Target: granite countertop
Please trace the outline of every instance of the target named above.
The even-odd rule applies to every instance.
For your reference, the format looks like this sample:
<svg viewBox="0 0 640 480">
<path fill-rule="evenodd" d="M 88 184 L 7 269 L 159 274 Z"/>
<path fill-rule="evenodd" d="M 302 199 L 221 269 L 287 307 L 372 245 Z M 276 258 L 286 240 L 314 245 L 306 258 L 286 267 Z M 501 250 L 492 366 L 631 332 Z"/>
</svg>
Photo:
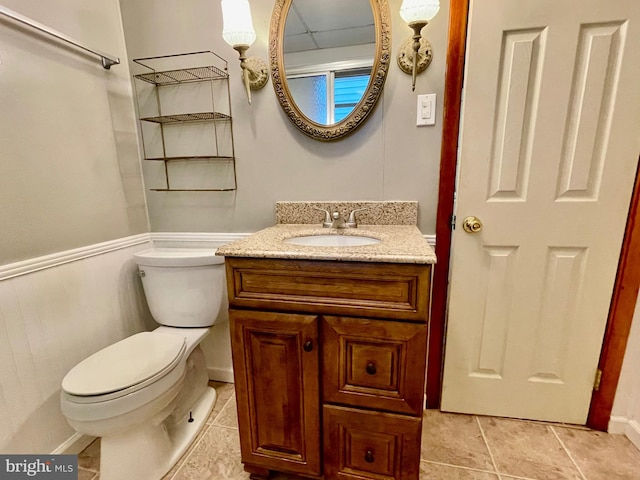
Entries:
<svg viewBox="0 0 640 480">
<path fill-rule="evenodd" d="M 341 229 L 323 228 L 317 224 L 276 224 L 244 238 L 218 248 L 217 255 L 238 257 L 323 260 L 399 263 L 430 264 L 436 263 L 436 257 L 432 248 L 415 225 L 360 225 L 356 228 Z M 290 244 L 283 241 L 288 238 L 308 235 L 345 235 L 366 236 L 380 239 L 380 243 L 372 245 L 331 247 L 321 246 L 305 246 Z"/>
</svg>

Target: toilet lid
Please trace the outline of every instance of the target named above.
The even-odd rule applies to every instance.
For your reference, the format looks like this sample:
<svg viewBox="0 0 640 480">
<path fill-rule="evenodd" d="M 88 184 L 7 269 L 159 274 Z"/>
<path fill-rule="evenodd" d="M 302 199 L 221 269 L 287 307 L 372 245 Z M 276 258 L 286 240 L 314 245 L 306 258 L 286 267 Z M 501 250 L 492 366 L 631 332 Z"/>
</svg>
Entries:
<svg viewBox="0 0 640 480">
<path fill-rule="evenodd" d="M 101 395 L 125 389 L 143 382 L 147 383 L 155 377 L 160 378 L 173 369 L 181 360 L 185 347 L 185 338 L 179 335 L 145 332 L 134 335 L 107 347 L 95 353 L 78 364 L 65 376 L 62 382 L 62 389 L 69 394 L 80 396 Z"/>
</svg>

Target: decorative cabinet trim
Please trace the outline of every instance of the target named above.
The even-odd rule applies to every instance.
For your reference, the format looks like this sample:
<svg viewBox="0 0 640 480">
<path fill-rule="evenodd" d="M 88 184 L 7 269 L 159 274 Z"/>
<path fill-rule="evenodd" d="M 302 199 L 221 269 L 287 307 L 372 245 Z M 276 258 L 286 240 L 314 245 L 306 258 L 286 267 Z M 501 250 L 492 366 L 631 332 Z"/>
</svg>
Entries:
<svg viewBox="0 0 640 480">
<path fill-rule="evenodd" d="M 388 322 L 379 320 L 359 319 L 340 317 L 324 317 L 322 322 L 323 394 L 325 402 L 345 404 L 412 415 L 421 415 L 423 408 L 423 401 L 426 360 L 427 326 L 423 324 Z"/>
<path fill-rule="evenodd" d="M 321 474 L 320 433 L 318 320 L 316 316 L 235 310 L 230 309 L 230 321 L 236 395 L 237 399 L 242 457 L 243 462 L 259 465 L 270 469 L 290 471 L 310 475 Z"/>
<path fill-rule="evenodd" d="M 324 405 L 323 410 L 325 471 L 325 479 L 360 480 L 364 478 L 406 480 L 419 479 L 420 442 L 416 441 L 421 435 L 421 418 L 369 411 L 331 405 Z"/>
<path fill-rule="evenodd" d="M 288 260 L 258 259 L 226 257 L 229 306 L 243 308 L 270 309 L 282 311 L 299 311 L 315 313 L 399 319 L 421 322 L 427 322 L 428 313 L 430 265 Z"/>
<path fill-rule="evenodd" d="M 426 355 L 430 265 L 297 260 L 226 257 L 226 267 L 235 380 L 243 464 L 253 480 L 267 480 L 273 470 L 330 480 L 365 479 L 418 480 Z"/>
</svg>

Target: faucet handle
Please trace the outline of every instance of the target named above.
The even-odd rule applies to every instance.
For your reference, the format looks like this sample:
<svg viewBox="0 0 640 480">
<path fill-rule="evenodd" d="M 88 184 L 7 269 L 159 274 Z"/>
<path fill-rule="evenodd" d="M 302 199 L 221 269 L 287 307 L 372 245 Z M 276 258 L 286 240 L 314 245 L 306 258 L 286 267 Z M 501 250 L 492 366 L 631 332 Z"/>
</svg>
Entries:
<svg viewBox="0 0 640 480">
<path fill-rule="evenodd" d="M 332 225 L 332 220 L 331 215 L 328 210 L 323 209 L 318 207 L 312 206 L 313 209 L 323 212 L 325 215 L 322 225 L 323 225 L 323 228 L 330 228 Z"/>
<path fill-rule="evenodd" d="M 362 208 L 358 209 L 355 209 L 350 212 L 348 219 L 346 223 L 347 228 L 355 228 L 357 227 L 357 223 L 355 213 L 360 211 L 367 210 L 369 209 L 367 208 Z"/>
</svg>

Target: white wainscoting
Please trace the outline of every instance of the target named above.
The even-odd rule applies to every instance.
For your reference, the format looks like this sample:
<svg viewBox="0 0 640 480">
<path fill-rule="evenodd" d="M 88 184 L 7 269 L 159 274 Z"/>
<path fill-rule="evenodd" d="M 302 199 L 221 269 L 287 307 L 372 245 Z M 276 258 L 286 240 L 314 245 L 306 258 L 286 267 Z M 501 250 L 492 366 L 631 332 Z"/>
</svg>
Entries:
<svg viewBox="0 0 640 480">
<path fill-rule="evenodd" d="M 5 453 L 43 453 L 79 450 L 83 442 L 67 424 L 60 410 L 59 401 L 61 380 L 70 369 L 87 356 L 110 344 L 139 331 L 153 328 L 132 257 L 132 253 L 150 247 L 149 234 L 142 234 L 0 267 L 0 426 L 0 452 Z"/>
</svg>

